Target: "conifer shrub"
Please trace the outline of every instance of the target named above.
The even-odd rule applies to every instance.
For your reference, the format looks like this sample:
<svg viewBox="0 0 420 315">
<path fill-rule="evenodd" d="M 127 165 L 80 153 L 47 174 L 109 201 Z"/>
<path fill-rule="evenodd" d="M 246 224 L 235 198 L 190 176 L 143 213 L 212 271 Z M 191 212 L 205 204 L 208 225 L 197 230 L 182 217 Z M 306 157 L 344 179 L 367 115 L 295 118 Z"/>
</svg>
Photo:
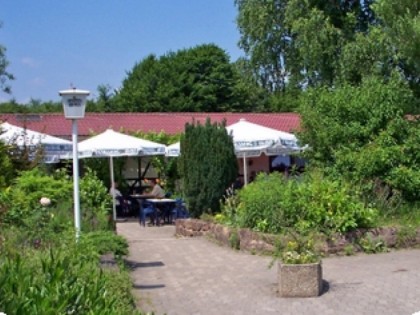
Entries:
<svg viewBox="0 0 420 315">
<path fill-rule="evenodd" d="M 213 214 L 219 212 L 220 208 L 220 201 L 225 193 L 226 189 L 232 184 L 237 176 L 237 160 L 234 152 L 234 148 L 232 139 L 227 133 L 225 127 L 225 122 L 212 124 L 208 118 L 204 126 L 199 123 L 186 124 L 185 131 L 181 138 L 181 150 L 182 154 L 179 159 L 179 170 L 182 181 L 182 193 L 186 200 L 189 211 L 192 216 L 198 218 L 203 213 L 208 213 Z"/>
</svg>

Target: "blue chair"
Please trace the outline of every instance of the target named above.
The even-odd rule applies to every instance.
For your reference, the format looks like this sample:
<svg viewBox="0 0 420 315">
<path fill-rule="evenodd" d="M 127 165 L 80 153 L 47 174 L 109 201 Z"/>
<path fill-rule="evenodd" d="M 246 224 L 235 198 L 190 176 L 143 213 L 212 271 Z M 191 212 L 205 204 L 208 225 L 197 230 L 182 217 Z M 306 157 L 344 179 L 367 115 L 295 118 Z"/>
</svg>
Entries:
<svg viewBox="0 0 420 315">
<path fill-rule="evenodd" d="M 172 215 L 174 219 L 178 219 L 187 218 L 189 217 L 189 214 L 184 202 L 182 198 L 177 198 L 175 202 L 175 206 L 172 212 Z"/>
<path fill-rule="evenodd" d="M 153 204 L 145 201 L 142 201 L 139 208 L 139 221 L 141 225 L 145 226 L 146 224 L 146 217 L 149 216 L 151 217 L 152 222 L 158 222 L 158 214 L 157 210 Z"/>
</svg>

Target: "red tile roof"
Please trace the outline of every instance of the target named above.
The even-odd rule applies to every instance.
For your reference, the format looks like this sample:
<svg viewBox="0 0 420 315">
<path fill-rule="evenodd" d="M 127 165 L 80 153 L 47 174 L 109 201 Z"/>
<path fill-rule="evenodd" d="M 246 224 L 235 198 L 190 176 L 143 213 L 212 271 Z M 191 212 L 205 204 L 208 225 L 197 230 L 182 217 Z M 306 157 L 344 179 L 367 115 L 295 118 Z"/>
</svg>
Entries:
<svg viewBox="0 0 420 315">
<path fill-rule="evenodd" d="M 137 131 L 150 132 L 158 132 L 163 131 L 169 134 L 174 134 L 184 132 L 185 123 L 194 121 L 204 123 L 208 116 L 212 122 L 220 122 L 226 118 L 226 124 L 230 125 L 237 122 L 242 118 L 246 119 L 247 121 L 282 131 L 289 132 L 293 132 L 299 129 L 300 121 L 300 116 L 295 113 L 86 113 L 85 118 L 78 121 L 78 134 L 83 137 L 89 136 L 92 133 L 99 133 L 104 131 L 109 128 L 118 131 L 122 129 L 131 132 Z M 67 138 L 71 137 L 71 120 L 65 120 L 63 113 L 48 113 L 44 114 L 31 114 L 24 116 L 21 114 L 0 114 L 0 121 L 6 121 L 14 125 L 24 126 L 26 120 L 26 128 L 37 131 L 60 137 Z"/>
</svg>

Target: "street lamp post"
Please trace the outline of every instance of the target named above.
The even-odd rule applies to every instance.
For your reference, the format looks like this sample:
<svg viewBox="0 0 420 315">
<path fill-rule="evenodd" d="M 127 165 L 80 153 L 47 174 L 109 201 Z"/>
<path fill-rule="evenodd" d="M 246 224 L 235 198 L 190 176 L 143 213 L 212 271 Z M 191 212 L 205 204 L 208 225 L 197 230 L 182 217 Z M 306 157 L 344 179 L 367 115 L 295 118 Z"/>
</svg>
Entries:
<svg viewBox="0 0 420 315">
<path fill-rule="evenodd" d="M 65 118 L 72 120 L 72 134 L 73 156 L 73 183 L 74 205 L 74 217 L 76 233 L 76 240 L 78 240 L 80 235 L 81 225 L 80 206 L 79 183 L 78 149 L 78 133 L 77 120 L 84 118 L 86 103 L 86 99 L 90 92 L 85 90 L 79 90 L 74 88 L 72 89 L 59 91 L 59 95 L 62 97 L 62 101 Z"/>
</svg>

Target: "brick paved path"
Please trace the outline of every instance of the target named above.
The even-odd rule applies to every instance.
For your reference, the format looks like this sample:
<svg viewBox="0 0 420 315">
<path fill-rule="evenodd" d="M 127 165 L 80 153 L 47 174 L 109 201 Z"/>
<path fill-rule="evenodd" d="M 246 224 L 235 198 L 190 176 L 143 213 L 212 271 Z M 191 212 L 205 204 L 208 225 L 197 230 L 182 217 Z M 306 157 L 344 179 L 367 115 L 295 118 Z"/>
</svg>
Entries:
<svg viewBox="0 0 420 315">
<path fill-rule="evenodd" d="M 117 231 L 129 241 L 131 254 L 127 258 L 133 268 L 132 274 L 134 294 L 138 297 L 138 307 L 147 311 L 155 311 L 155 314 L 182 315 L 194 314 L 201 315 L 264 314 L 330 314 L 409 315 L 420 310 L 420 250 L 405 250 L 383 254 L 336 257 L 323 259 L 323 278 L 327 283 L 325 292 L 318 298 L 280 298 L 276 292 L 277 267 L 268 268 L 270 258 L 248 254 L 220 246 L 203 238 L 174 238 L 174 226 L 141 228 L 137 222 L 117 223 Z"/>
</svg>

